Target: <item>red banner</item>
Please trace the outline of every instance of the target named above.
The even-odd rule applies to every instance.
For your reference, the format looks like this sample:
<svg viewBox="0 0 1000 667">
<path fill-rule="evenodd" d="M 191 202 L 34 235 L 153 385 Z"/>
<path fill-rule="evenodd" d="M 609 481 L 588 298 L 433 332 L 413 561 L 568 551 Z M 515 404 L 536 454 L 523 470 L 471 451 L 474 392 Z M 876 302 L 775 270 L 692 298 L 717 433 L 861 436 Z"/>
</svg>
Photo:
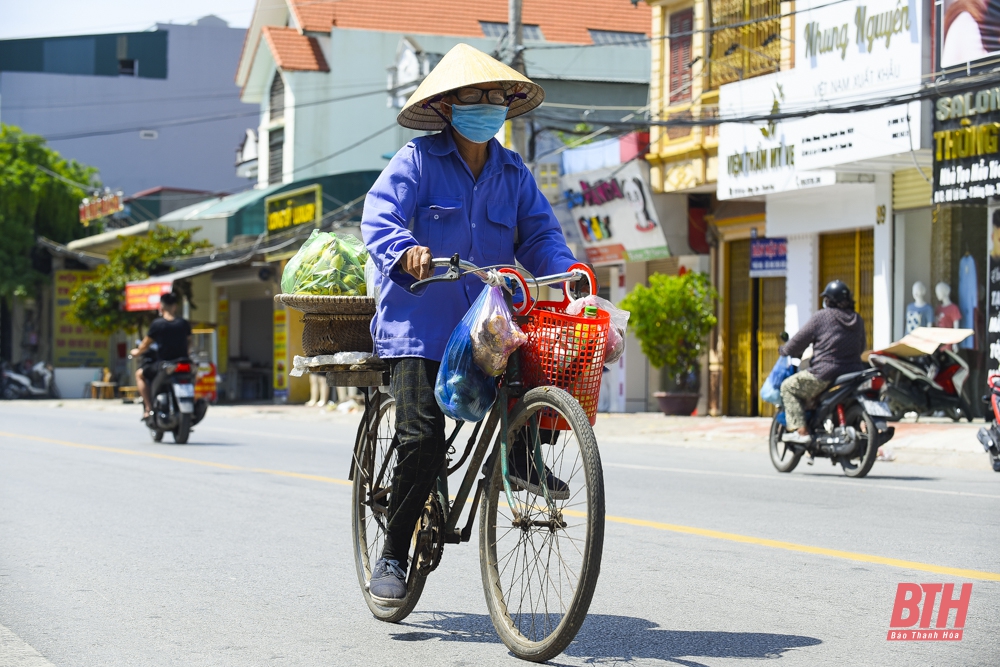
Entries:
<svg viewBox="0 0 1000 667">
<path fill-rule="evenodd" d="M 141 311 L 156 310 L 159 305 L 161 295 L 170 292 L 172 288 L 172 281 L 152 283 L 130 283 L 126 284 L 125 301 L 125 310 L 130 312 L 135 311 Z"/>
</svg>

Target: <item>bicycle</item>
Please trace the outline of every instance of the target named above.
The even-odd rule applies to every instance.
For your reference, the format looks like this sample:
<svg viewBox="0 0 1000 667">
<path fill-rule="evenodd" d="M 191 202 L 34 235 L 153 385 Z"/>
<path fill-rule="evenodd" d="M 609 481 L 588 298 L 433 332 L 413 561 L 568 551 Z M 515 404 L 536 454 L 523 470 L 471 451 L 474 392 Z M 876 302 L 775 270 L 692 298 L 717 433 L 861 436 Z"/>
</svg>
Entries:
<svg viewBox="0 0 1000 667">
<path fill-rule="evenodd" d="M 595 374 L 599 388 L 608 318 L 602 311 L 597 320 L 563 316 L 574 334 L 595 334 L 576 350 L 573 362 L 544 365 L 529 348 L 533 339 L 552 333 L 538 322 L 553 317 L 557 302 L 537 302 L 537 288 L 561 283 L 568 303 L 570 284 L 588 278 L 591 293 L 596 289 L 595 276 L 585 265 L 575 265 L 569 272 L 538 278 L 526 278 L 514 266 L 499 269 L 508 290 L 506 297 L 530 342 L 512 354 L 499 383 L 497 399 L 486 418 L 476 424 L 461 455 L 453 462 L 454 445 L 465 423 L 457 422 L 447 437 L 450 452 L 415 529 L 407 580 L 407 595 L 401 607 L 381 607 L 372 600 L 366 587 L 384 542 L 392 473 L 395 465 L 394 400 L 382 387 L 366 393 L 366 408 L 359 428 L 351 467 L 354 547 L 357 573 L 366 603 L 376 618 L 393 624 L 402 621 L 416 606 L 428 575 L 439 565 L 445 545 L 469 542 L 478 506 L 481 574 L 491 619 L 503 643 L 519 658 L 540 663 L 556 656 L 570 644 L 585 619 L 599 575 L 604 535 L 605 504 L 602 467 L 592 424 L 596 414 L 596 391 L 585 398 L 590 414 L 566 389 L 550 385 L 527 387 L 543 378 L 553 378 L 570 389 L 577 389 Z M 558 495 L 544 482 L 535 485 L 536 494 L 512 482 L 507 472 L 510 446 L 522 446 L 541 482 L 547 468 L 570 487 Z M 486 270 L 455 257 L 433 260 L 434 269 L 447 266 L 449 271 L 414 284 L 410 289 L 417 292 L 428 284 L 473 274 L 486 281 Z M 457 493 L 450 497 L 447 478 L 467 466 Z M 459 528 L 461 515 L 472 495 L 467 519 Z M 520 307 L 513 307 L 513 293 L 520 290 Z M 534 286 L 536 299 L 528 294 Z"/>
</svg>

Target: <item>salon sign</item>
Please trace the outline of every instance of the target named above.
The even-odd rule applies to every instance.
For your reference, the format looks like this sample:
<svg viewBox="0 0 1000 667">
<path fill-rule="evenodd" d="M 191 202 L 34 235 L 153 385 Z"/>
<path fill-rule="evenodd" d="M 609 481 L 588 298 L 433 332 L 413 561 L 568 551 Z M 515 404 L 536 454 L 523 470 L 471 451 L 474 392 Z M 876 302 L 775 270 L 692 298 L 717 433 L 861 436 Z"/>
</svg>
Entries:
<svg viewBox="0 0 1000 667">
<path fill-rule="evenodd" d="M 623 165 L 562 176 L 561 183 L 570 212 L 584 245 L 588 261 L 596 265 L 619 263 L 625 261 L 647 261 L 671 256 L 653 204 L 646 163 L 634 160 Z"/>
</svg>

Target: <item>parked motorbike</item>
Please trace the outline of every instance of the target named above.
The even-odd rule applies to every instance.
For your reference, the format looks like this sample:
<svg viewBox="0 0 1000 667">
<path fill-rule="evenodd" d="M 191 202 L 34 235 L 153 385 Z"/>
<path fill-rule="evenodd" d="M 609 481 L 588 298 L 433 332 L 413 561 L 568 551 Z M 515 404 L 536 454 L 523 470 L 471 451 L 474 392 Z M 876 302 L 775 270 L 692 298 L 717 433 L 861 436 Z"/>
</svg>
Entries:
<svg viewBox="0 0 1000 667">
<path fill-rule="evenodd" d="M 963 393 L 965 383 L 969 376 L 969 366 L 950 346 L 972 334 L 972 330 L 920 328 L 883 350 L 868 354 L 869 363 L 883 372 L 886 380 L 879 397 L 890 406 L 894 420 L 900 420 L 908 411 L 927 416 L 942 412 L 956 422 L 964 418 L 971 422 L 973 417 L 971 409 Z"/>
<path fill-rule="evenodd" d="M 165 432 L 172 432 L 175 444 L 186 444 L 192 427 L 203 419 L 207 411 L 208 403 L 203 399 L 195 400 L 193 380 L 194 372 L 190 359 L 185 358 L 167 362 L 156 362 L 157 372 L 150 386 L 150 394 L 152 398 L 152 412 L 144 420 L 154 442 L 161 442 Z"/>
<path fill-rule="evenodd" d="M 886 420 L 893 416 L 889 406 L 880 400 L 879 395 L 884 379 L 879 369 L 871 368 L 863 371 L 841 375 L 817 398 L 812 409 L 807 410 L 807 425 L 813 440 L 808 444 L 782 442 L 782 436 L 786 431 L 785 411 L 778 411 L 772 422 L 769 439 L 769 447 L 772 463 L 779 472 L 787 473 L 795 469 L 804 453 L 809 455 L 808 463 L 812 465 L 815 458 L 829 458 L 834 466 L 839 463 L 847 476 L 861 478 L 869 473 L 877 457 L 879 447 L 889 441 L 894 436 L 894 427 L 888 426 Z"/>
<path fill-rule="evenodd" d="M 54 376 L 53 369 L 42 360 L 32 365 L 27 361 L 20 369 L 15 369 L 5 364 L 2 370 L 2 380 L 0 380 L 0 396 L 6 400 L 26 398 L 57 398 L 58 394 L 53 380 Z"/>
<path fill-rule="evenodd" d="M 987 417 L 988 426 L 980 428 L 977 438 L 991 458 L 992 467 L 995 472 L 1000 472 L 1000 376 L 994 375 L 990 380 L 990 394 L 983 396 L 983 401 L 989 404 L 991 409 Z"/>
</svg>

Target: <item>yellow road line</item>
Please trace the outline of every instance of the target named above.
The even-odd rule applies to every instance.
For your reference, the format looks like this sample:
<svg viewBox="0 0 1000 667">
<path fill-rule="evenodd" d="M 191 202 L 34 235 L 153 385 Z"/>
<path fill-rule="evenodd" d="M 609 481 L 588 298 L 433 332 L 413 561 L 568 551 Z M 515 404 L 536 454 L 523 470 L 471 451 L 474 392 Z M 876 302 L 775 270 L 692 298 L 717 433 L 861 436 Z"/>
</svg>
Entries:
<svg viewBox="0 0 1000 667">
<path fill-rule="evenodd" d="M 78 443 L 48 438 L 3 432 L 0 432 L 0 436 L 43 442 L 74 448 L 106 452 L 192 464 L 235 471 L 250 472 L 303 479 L 350 486 L 350 481 L 324 476 L 286 471 L 257 468 L 252 468 L 176 456 L 153 452 L 149 452 Z"/>
<path fill-rule="evenodd" d="M 1000 573 L 950 567 L 918 562 L 793 543 L 707 529 L 632 518 L 606 515 L 606 521 L 616 523 L 759 546 L 861 562 L 971 579 L 990 581 L 1000 581 Z M 252 468 L 156 453 L 85 444 L 36 436 L 0 432 L 0 436 L 48 443 L 75 448 L 166 460 L 231 470 L 295 478 L 349 486 L 352 482 L 330 477 L 270 469 Z M 587 515 L 578 511 L 564 510 L 565 514 L 582 517 Z"/>
<path fill-rule="evenodd" d="M 971 579 L 991 581 L 1000 581 L 1000 573 L 950 567 L 833 549 L 818 547 L 700 528 L 624 517 L 606 516 L 606 521 L 710 538 L 774 548 L 784 550 L 825 556 L 859 562 L 869 563 Z"/>
</svg>

